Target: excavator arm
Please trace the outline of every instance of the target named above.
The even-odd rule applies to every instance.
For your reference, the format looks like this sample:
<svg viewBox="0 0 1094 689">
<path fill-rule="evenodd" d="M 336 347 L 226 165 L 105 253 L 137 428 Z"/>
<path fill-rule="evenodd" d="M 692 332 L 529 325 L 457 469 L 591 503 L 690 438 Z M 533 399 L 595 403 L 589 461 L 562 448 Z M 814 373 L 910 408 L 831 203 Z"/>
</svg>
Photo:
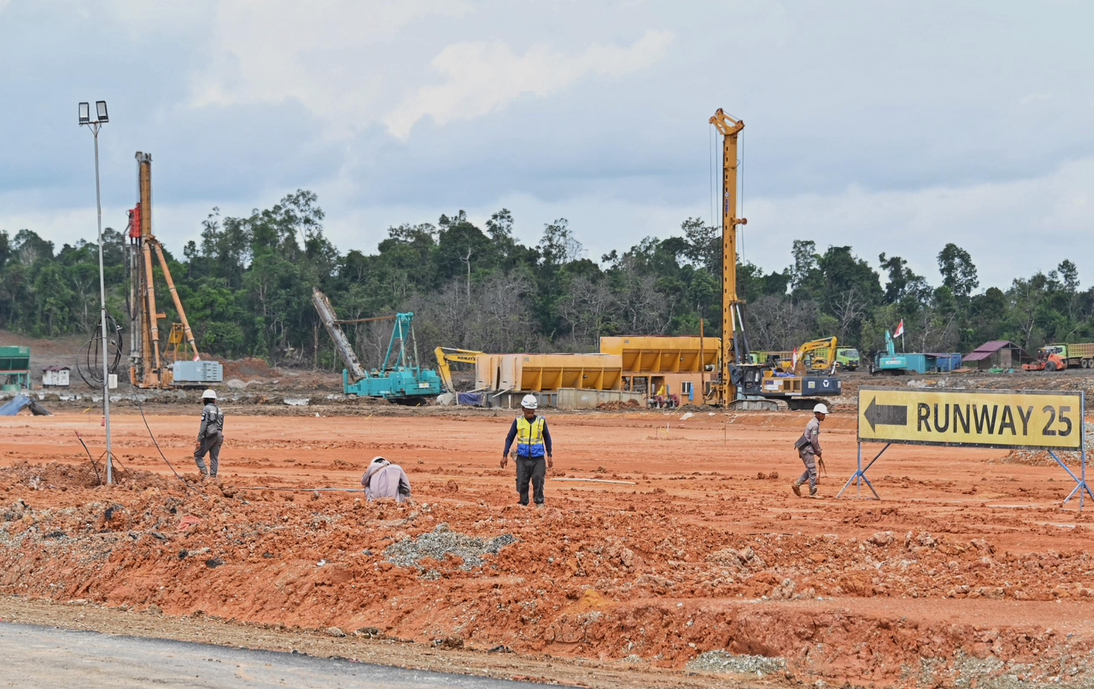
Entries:
<svg viewBox="0 0 1094 689">
<path fill-rule="evenodd" d="M 450 363 L 461 363 L 476 364 L 479 356 L 484 352 L 471 350 L 437 347 L 434 352 L 438 363 L 438 371 L 445 389 L 454 394 L 456 393 L 452 379 Z"/>
<path fill-rule="evenodd" d="M 836 355 L 838 347 L 838 338 L 834 336 L 816 340 L 803 344 L 799 351 L 798 366 L 802 375 L 812 372 L 825 372 L 831 375 L 834 371 L 836 363 Z"/>
</svg>

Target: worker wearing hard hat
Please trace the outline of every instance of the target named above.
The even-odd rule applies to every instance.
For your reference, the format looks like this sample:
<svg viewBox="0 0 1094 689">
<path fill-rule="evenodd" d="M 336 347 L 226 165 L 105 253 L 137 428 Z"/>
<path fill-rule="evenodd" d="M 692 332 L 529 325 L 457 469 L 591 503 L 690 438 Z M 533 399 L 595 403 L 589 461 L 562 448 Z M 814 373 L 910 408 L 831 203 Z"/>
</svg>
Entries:
<svg viewBox="0 0 1094 689">
<path fill-rule="evenodd" d="M 522 415 L 514 420 L 506 439 L 501 467 L 504 469 L 507 465 L 514 438 L 517 442 L 515 454 L 517 474 L 516 482 L 521 505 L 529 505 L 529 483 L 531 482 L 534 492 L 534 501 L 537 508 L 542 509 L 544 505 L 544 486 L 547 469 L 553 467 L 552 442 L 546 419 L 536 415 L 538 403 L 534 395 L 528 394 L 521 400 Z"/>
<path fill-rule="evenodd" d="M 223 442 L 224 413 L 216 404 L 217 396 L 215 391 L 211 389 L 206 389 L 202 396 L 203 409 L 202 420 L 195 448 L 194 458 L 198 469 L 203 477 L 215 478 L 218 472 L 220 452 Z M 207 453 L 210 460 L 208 470 L 204 460 Z"/>
<path fill-rule="evenodd" d="M 799 456 L 805 465 L 806 469 L 802 475 L 792 483 L 792 489 L 795 495 L 801 496 L 801 486 L 808 481 L 810 490 L 809 497 L 814 498 L 818 497 L 817 482 L 817 460 L 822 462 L 822 451 L 819 440 L 821 425 L 829 411 L 824 403 L 819 403 L 813 408 L 814 418 L 809 421 L 803 434 L 795 443 L 795 448 L 799 451 Z"/>
</svg>

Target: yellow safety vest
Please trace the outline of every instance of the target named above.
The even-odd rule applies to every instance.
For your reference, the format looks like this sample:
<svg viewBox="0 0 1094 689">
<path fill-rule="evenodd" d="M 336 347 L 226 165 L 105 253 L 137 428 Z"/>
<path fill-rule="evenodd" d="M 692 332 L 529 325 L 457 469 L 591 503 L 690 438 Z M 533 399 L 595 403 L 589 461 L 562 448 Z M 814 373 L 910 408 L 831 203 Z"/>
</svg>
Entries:
<svg viewBox="0 0 1094 689">
<path fill-rule="evenodd" d="M 535 417 L 531 423 L 522 416 L 517 418 L 517 457 L 542 457 L 546 454 L 543 439 L 543 433 L 545 421 L 542 417 Z"/>
</svg>

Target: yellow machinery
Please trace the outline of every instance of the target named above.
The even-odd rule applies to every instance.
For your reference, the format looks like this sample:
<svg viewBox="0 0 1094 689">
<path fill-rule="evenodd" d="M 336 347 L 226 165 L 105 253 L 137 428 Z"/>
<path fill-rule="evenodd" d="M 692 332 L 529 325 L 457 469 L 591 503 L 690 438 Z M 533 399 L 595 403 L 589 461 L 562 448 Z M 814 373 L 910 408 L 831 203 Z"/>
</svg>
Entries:
<svg viewBox="0 0 1094 689">
<path fill-rule="evenodd" d="M 445 389 L 450 393 L 457 394 L 452 379 L 450 364 L 455 363 L 476 364 L 476 377 L 478 373 L 477 367 L 481 357 L 487 356 L 484 352 L 452 348 L 436 347 L 435 354 L 438 365 L 438 371 Z"/>
<path fill-rule="evenodd" d="M 722 332 L 719 378 L 708 401 L 728 407 L 735 404 L 739 407 L 765 406 L 772 409 L 774 400 L 782 400 L 792 409 L 807 409 L 816 401 L 815 397 L 841 394 L 841 384 L 838 378 L 827 377 L 828 370 L 804 369 L 799 373 L 779 370 L 773 363 L 753 363 L 748 350 L 737 291 L 737 226 L 748 224 L 746 219 L 737 217 L 738 199 L 737 173 L 738 169 L 738 137 L 745 123 L 725 114 L 721 108 L 708 121 L 717 128 L 723 139 L 722 229 L 723 259 Z M 812 352 L 810 362 L 819 361 L 825 349 L 819 344 Z M 832 349 L 825 366 L 835 364 L 835 338 L 831 342 Z M 738 400 L 738 389 L 745 396 Z"/>
<path fill-rule="evenodd" d="M 797 360 L 796 365 L 793 358 L 780 358 L 776 365 L 779 371 L 804 375 L 811 373 L 826 374 L 830 375 L 834 373 L 836 365 L 836 355 L 838 347 L 838 338 L 834 336 L 829 338 L 823 338 L 804 343 L 797 351 Z"/>
<path fill-rule="evenodd" d="M 223 381 L 223 368 L 218 362 L 202 361 L 161 245 L 152 232 L 151 154 L 137 152 L 139 202 L 129 213 L 128 235 L 130 244 L 128 268 L 129 281 L 130 353 L 129 379 L 132 385 L 144 389 L 173 387 L 189 385 L 202 386 Z M 181 322 L 173 324 L 166 347 L 161 347 L 159 321 L 167 317 L 157 309 L 153 261 L 154 252 Z"/>
<path fill-rule="evenodd" d="M 735 353 L 737 323 L 740 317 L 739 302 L 737 292 L 737 253 L 736 244 L 737 226 L 747 224 L 747 219 L 737 217 L 738 199 L 737 173 L 738 169 L 738 137 L 745 124 L 727 115 L 720 107 L 709 121 L 723 137 L 723 177 L 722 222 L 723 268 L 722 329 L 720 379 L 716 397 L 717 402 L 724 406 L 733 403 L 737 397 L 737 391 L 730 368 L 739 358 Z"/>
</svg>

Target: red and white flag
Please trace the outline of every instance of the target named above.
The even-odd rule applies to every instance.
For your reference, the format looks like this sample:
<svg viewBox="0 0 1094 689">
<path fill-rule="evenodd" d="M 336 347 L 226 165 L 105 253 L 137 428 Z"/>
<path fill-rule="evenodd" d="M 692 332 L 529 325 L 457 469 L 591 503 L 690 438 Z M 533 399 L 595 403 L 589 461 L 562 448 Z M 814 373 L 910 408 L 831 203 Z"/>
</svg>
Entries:
<svg viewBox="0 0 1094 689">
<path fill-rule="evenodd" d="M 799 357 L 799 351 L 796 347 L 792 352 L 792 368 L 796 369 Z"/>
<path fill-rule="evenodd" d="M 904 324 L 902 319 L 893 334 L 894 338 L 903 336 L 904 331 Z"/>
</svg>

